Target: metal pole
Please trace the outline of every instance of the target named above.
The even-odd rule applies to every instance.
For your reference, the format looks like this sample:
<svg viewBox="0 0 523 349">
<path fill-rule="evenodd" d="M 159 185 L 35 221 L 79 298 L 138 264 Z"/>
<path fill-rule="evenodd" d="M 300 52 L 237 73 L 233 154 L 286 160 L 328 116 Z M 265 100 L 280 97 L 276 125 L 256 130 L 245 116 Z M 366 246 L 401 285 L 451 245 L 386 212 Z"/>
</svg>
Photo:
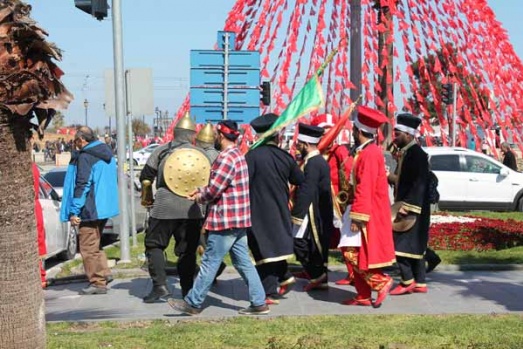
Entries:
<svg viewBox="0 0 523 349">
<path fill-rule="evenodd" d="M 457 103 L 456 99 L 457 95 L 457 83 L 453 83 L 453 101 L 452 120 L 452 147 L 456 147 L 456 127 L 457 107 Z"/>
<path fill-rule="evenodd" d="M 223 113 L 223 119 L 226 120 L 228 119 L 228 72 L 229 56 L 229 33 L 225 33 L 224 62 L 224 80 Z"/>
<path fill-rule="evenodd" d="M 351 11 L 350 44 L 350 81 L 354 84 L 356 88 L 350 90 L 350 97 L 352 101 L 356 101 L 362 92 L 362 85 L 361 81 L 362 75 L 362 49 L 361 26 L 361 0 L 351 0 Z M 355 111 L 352 115 L 353 120 L 356 116 Z"/>
<path fill-rule="evenodd" d="M 130 263 L 129 233 L 129 214 L 126 202 L 127 198 L 126 181 L 126 176 L 124 170 L 124 165 L 126 160 L 125 137 L 125 86 L 123 56 L 122 20 L 121 7 L 121 0 L 112 0 L 113 35 L 114 69 L 116 118 L 117 122 L 117 147 L 119 192 L 120 220 L 120 263 Z"/>
<path fill-rule="evenodd" d="M 135 197 L 134 184 L 135 174 L 134 169 L 133 146 L 132 115 L 131 105 L 132 97 L 132 92 L 130 82 L 130 77 L 131 71 L 126 69 L 125 73 L 126 101 L 127 112 L 126 110 L 127 117 L 128 131 L 129 162 L 129 176 L 130 184 L 129 182 L 130 201 L 129 199 L 130 206 L 131 232 L 133 247 L 137 247 L 136 227 L 135 208 Z"/>
<path fill-rule="evenodd" d="M 86 98 L 84 101 L 85 119 L 85 126 L 88 126 L 88 101 Z"/>
</svg>

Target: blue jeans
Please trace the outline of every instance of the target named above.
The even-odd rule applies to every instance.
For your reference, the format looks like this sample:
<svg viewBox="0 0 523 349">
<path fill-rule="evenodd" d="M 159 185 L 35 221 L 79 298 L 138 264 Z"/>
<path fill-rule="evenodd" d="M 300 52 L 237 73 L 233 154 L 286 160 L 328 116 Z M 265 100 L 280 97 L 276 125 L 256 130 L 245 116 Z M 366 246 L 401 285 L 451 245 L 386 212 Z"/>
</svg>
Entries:
<svg viewBox="0 0 523 349">
<path fill-rule="evenodd" d="M 200 308 L 213 283 L 216 274 L 226 254 L 229 252 L 234 266 L 248 286 L 249 292 L 249 299 L 252 306 L 258 306 L 265 305 L 265 292 L 257 272 L 252 262 L 248 253 L 246 229 L 231 229 L 220 231 L 209 231 L 207 245 L 201 263 L 200 270 L 192 288 L 185 298 L 186 302 L 193 307 Z"/>
</svg>

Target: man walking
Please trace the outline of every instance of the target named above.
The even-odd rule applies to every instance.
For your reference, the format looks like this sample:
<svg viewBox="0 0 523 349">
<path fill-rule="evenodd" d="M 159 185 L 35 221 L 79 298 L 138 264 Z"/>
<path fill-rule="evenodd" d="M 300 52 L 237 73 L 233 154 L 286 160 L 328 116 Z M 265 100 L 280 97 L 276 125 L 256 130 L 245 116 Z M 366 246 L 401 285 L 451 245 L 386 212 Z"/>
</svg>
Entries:
<svg viewBox="0 0 523 349">
<path fill-rule="evenodd" d="M 84 268 L 89 281 L 89 286 L 80 291 L 81 295 L 107 294 L 106 279 L 108 272 L 107 258 L 104 251 L 100 249 L 101 234 L 108 219 L 119 214 L 117 174 L 116 163 L 111 150 L 107 144 L 100 142 L 89 127 L 83 126 L 77 130 L 74 140 L 74 145 L 80 151 L 73 155 L 65 177 L 61 211 L 61 221 L 70 221 L 73 226 L 79 226 L 78 236 L 80 252 L 82 256 Z"/>
<path fill-rule="evenodd" d="M 339 202 L 338 194 L 343 191 L 346 194 L 348 182 L 352 167 L 353 159 L 347 147 L 333 142 L 325 151 L 323 155 L 329 164 L 331 180 L 331 188 L 333 200 L 334 216 L 334 229 L 331 237 L 329 249 L 337 249 L 340 241 L 340 230 L 343 216 L 347 205 Z M 322 127 L 326 134 L 338 121 L 336 116 L 329 114 L 319 114 L 311 120 L 311 124 L 315 126 Z M 338 285 L 353 285 L 354 273 L 351 263 L 345 262 L 348 272 L 345 277 L 335 282 Z M 340 249 L 343 253 L 345 247 L 341 246 Z"/>
<path fill-rule="evenodd" d="M 503 164 L 508 167 L 515 171 L 518 171 L 517 163 L 516 158 L 514 152 L 510 149 L 510 145 L 506 142 L 501 143 L 501 151 L 504 155 L 503 160 Z"/>
<path fill-rule="evenodd" d="M 356 148 L 351 181 L 353 196 L 353 201 L 350 212 L 350 230 L 353 235 L 346 238 L 351 241 L 346 243 L 344 258 L 353 265 L 355 278 L 354 278 L 357 297 L 343 302 L 348 305 L 370 306 L 379 307 L 386 297 L 393 283 L 392 278 L 381 271 L 382 267 L 391 265 L 395 262 L 392 234 L 390 204 L 384 157 L 381 149 L 375 142 L 375 138 L 378 128 L 388 120 L 380 111 L 363 106 L 359 106 L 357 118 L 354 123 L 353 134 Z M 377 291 L 378 295 L 373 303 L 371 299 L 371 290 Z"/>
<path fill-rule="evenodd" d="M 295 160 L 285 151 L 278 147 L 279 138 L 277 134 L 268 139 L 265 144 L 250 151 L 246 154 L 246 160 L 248 165 L 250 190 L 252 227 L 247 230 L 249 247 L 256 263 L 256 267 L 264 288 L 267 304 L 277 304 L 279 296 L 288 293 L 296 280 L 288 270 L 287 259 L 293 256 L 293 242 L 291 216 L 289 208 L 289 183 L 293 185 L 300 185 L 303 181 L 304 177 Z M 268 130 L 279 117 L 274 114 L 265 114 L 253 120 L 251 125 L 257 134 L 262 134 Z"/>
<path fill-rule="evenodd" d="M 309 277 L 309 283 L 304 287 L 305 291 L 328 289 L 328 277 L 327 273 L 328 255 L 328 250 L 332 232 L 334 228 L 333 221 L 333 208 L 331 188 L 331 181 L 329 165 L 319 152 L 317 146 L 324 132 L 323 128 L 299 123 L 299 131 L 297 148 L 300 152 L 304 161 L 304 173 L 305 179 L 302 185 L 297 190 L 294 206 L 291 212 L 292 216 L 294 240 L 294 249 L 296 257 L 304 269 L 303 275 Z"/>
<path fill-rule="evenodd" d="M 247 284 L 249 291 L 250 306 L 239 311 L 240 314 L 249 315 L 267 314 L 269 309 L 265 302 L 265 294 L 259 277 L 248 253 L 246 229 L 251 227 L 251 218 L 249 188 L 249 175 L 246 161 L 235 143 L 240 133 L 236 122 L 229 120 L 218 122 L 217 129 L 217 143 L 221 149 L 221 153 L 212 165 L 211 177 L 207 186 L 198 189 L 189 194 L 188 198 L 202 204 L 209 204 L 209 211 L 204 226 L 209 234 L 205 251 L 201 263 L 200 270 L 192 288 L 182 300 L 168 299 L 170 306 L 183 313 L 190 315 L 196 315 L 202 312 L 202 305 L 211 286 L 221 263 L 226 254 L 230 253 L 233 265 Z"/>
<path fill-rule="evenodd" d="M 428 291 L 425 281 L 426 271 L 424 255 L 427 247 L 430 222 L 429 179 L 429 167 L 428 156 L 417 143 L 415 138 L 421 119 L 408 113 L 398 114 L 394 135 L 394 143 L 398 146 L 400 153 L 396 174 L 389 174 L 389 182 L 395 185 L 395 202 L 402 202 L 399 213 L 400 218 L 409 215 L 414 215 L 416 219 L 415 223 L 410 229 L 401 232 L 394 231 L 394 242 L 397 262 L 400 269 L 401 281 L 389 294 L 398 295 L 408 294 L 413 292 L 424 293 Z"/>
<path fill-rule="evenodd" d="M 166 279 L 164 250 L 168 247 L 171 237 L 174 236 L 176 242 L 175 253 L 178 258 L 177 267 L 182 293 L 184 297 L 192 287 L 196 268 L 196 252 L 200 239 L 200 232 L 204 216 L 202 209 L 197 203 L 187 199 L 183 190 L 188 190 L 187 182 L 192 183 L 193 173 L 187 174 L 187 171 L 199 170 L 198 178 L 209 174 L 210 168 L 209 156 L 201 149 L 192 145 L 193 140 L 196 133 L 196 127 L 187 113 L 177 124 L 174 129 L 174 137 L 173 141 L 158 147 L 153 151 L 140 175 L 140 182 L 147 180 L 152 183 L 156 178 L 156 192 L 154 202 L 150 212 L 150 216 L 144 242 L 149 274 L 153 283 L 153 287 L 150 293 L 142 299 L 146 303 L 153 303 L 170 294 L 167 288 Z M 197 162 L 192 161 L 199 158 Z"/>
</svg>

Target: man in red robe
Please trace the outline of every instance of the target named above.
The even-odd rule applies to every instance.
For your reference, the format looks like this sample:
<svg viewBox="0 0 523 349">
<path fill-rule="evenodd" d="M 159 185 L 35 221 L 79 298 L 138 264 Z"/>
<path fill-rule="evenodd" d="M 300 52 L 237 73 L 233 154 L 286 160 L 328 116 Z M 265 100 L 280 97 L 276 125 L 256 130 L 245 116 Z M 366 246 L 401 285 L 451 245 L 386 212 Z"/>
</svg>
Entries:
<svg viewBox="0 0 523 349">
<path fill-rule="evenodd" d="M 345 208 L 340 205 L 337 200 L 338 193 L 342 190 L 347 190 L 343 187 L 347 184 L 340 180 L 340 171 L 345 177 L 345 181 L 348 181 L 351 172 L 353 160 L 348 149 L 345 145 L 340 145 L 334 142 L 324 151 L 323 155 L 327 161 L 330 168 L 331 188 L 333 200 L 334 214 L 334 229 L 332 233 L 329 245 L 330 249 L 336 249 L 340 240 L 340 231 L 341 223 Z M 338 122 L 338 118 L 331 114 L 319 114 L 311 120 L 311 125 L 321 127 L 327 132 Z M 353 284 L 354 274 L 351 264 L 346 261 L 348 273 L 346 277 L 335 282 L 338 285 L 348 285 Z M 343 246 L 341 249 L 343 254 L 345 248 Z"/>
<path fill-rule="evenodd" d="M 43 264 L 43 259 L 47 253 L 46 249 L 45 234 L 44 221 L 42 207 L 39 200 L 40 188 L 40 173 L 37 165 L 33 161 L 32 166 L 33 180 L 35 196 L 34 200 L 35 204 L 34 208 L 36 221 L 37 233 L 38 248 L 39 254 L 39 266 L 41 281 L 42 288 L 47 287 L 46 274 Z"/>
<path fill-rule="evenodd" d="M 354 299 L 347 300 L 343 304 L 379 307 L 386 297 L 393 283 L 393 279 L 382 272 L 380 268 L 391 265 L 395 262 L 395 253 L 392 232 L 391 212 L 385 163 L 381 149 L 375 142 L 375 138 L 378 128 L 388 120 L 381 112 L 364 106 L 359 106 L 357 118 L 354 122 L 353 136 L 357 147 L 356 149 L 351 178 L 352 191 L 354 195 L 350 214 L 351 222 L 350 231 L 355 235 L 351 237 L 352 241 L 343 256 L 353 265 L 355 274 L 354 278 L 357 295 Z M 378 291 L 377 298 L 372 303 L 371 296 L 371 290 Z"/>
</svg>

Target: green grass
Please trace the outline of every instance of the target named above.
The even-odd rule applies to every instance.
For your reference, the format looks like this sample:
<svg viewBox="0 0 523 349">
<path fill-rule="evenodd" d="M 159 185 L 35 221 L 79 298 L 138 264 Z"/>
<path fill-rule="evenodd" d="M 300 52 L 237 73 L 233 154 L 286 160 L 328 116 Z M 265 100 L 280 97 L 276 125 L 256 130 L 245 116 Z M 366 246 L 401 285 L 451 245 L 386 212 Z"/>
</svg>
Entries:
<svg viewBox="0 0 523 349">
<path fill-rule="evenodd" d="M 444 213 L 455 216 L 464 216 L 462 215 L 481 217 L 485 218 L 500 219 L 505 220 L 512 219 L 518 221 L 523 221 L 523 212 L 503 212 L 481 211 L 455 212 L 448 212 L 437 212 L 434 214 Z"/>
<path fill-rule="evenodd" d="M 124 323 L 118 322 L 92 323 L 66 323 L 48 324 L 47 348 L 145 348 L 149 349 L 162 348 L 267 348 L 273 349 L 284 348 L 337 348 L 360 349 L 396 348 L 407 349 L 421 348 L 425 349 L 460 348 L 476 349 L 491 348 L 504 349 L 521 348 L 523 341 L 523 315 L 348 315 L 344 316 L 284 317 L 259 319 L 242 317 L 217 321 L 187 321 L 175 322 L 161 321 Z"/>
<path fill-rule="evenodd" d="M 441 259 L 443 264 L 456 264 L 460 265 L 467 264 L 523 264 L 523 246 L 522 246 L 501 250 L 484 251 L 480 252 L 476 251 L 450 251 L 438 250 L 437 252 Z"/>
</svg>

